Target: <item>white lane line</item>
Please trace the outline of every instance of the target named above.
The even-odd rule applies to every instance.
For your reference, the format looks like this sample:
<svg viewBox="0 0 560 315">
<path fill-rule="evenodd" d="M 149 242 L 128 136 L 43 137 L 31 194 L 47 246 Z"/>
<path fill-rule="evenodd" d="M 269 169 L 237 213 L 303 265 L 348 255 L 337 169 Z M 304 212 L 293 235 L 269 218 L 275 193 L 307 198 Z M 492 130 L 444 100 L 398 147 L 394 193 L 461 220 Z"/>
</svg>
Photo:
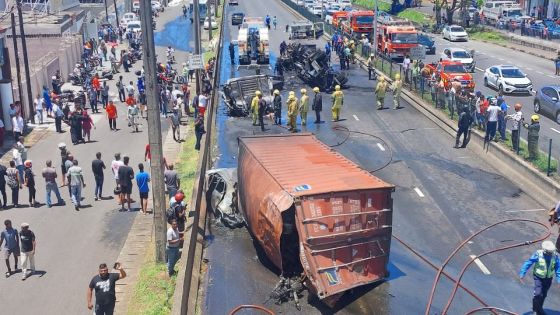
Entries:
<svg viewBox="0 0 560 315">
<path fill-rule="evenodd" d="M 468 156 L 462 156 L 458 157 L 458 159 L 467 159 L 471 157 Z"/>
<path fill-rule="evenodd" d="M 560 131 L 554 128 L 549 128 L 555 132 L 560 133 Z"/>
<path fill-rule="evenodd" d="M 556 78 L 556 76 L 550 75 L 546 75 L 551 78 Z"/>
<path fill-rule="evenodd" d="M 473 244 L 475 242 L 471 241 L 466 242 L 469 244 Z"/>
<path fill-rule="evenodd" d="M 473 258 L 476 265 L 477 265 L 482 272 L 482 273 L 486 275 L 490 275 L 491 274 L 487 267 L 483 264 L 481 260 L 477 258 L 474 258 L 477 256 L 473 255 L 470 255 L 470 257 L 472 260 Z"/>
<path fill-rule="evenodd" d="M 529 67 L 528 67 L 525 69 L 532 71 L 533 69 Z"/>
<path fill-rule="evenodd" d="M 504 212 L 506 212 L 510 213 L 519 212 L 533 212 L 544 211 L 547 209 L 539 208 L 537 209 L 532 209 L 516 210 L 509 210 Z"/>
<path fill-rule="evenodd" d="M 357 121 L 359 121 L 358 117 L 355 115 L 353 115 L 354 119 Z"/>
<path fill-rule="evenodd" d="M 475 67 L 475 70 L 482 72 L 484 72 L 484 70 L 478 67 Z"/>
<path fill-rule="evenodd" d="M 542 75 L 544 75 L 546 74 L 541 71 L 535 71 L 538 73 Z"/>
<path fill-rule="evenodd" d="M 418 187 L 415 187 L 414 190 L 419 196 L 420 197 L 425 197 L 425 196 L 422 192 Z"/>
<path fill-rule="evenodd" d="M 385 151 L 386 150 L 381 143 L 377 143 L 377 145 L 381 151 Z"/>
</svg>

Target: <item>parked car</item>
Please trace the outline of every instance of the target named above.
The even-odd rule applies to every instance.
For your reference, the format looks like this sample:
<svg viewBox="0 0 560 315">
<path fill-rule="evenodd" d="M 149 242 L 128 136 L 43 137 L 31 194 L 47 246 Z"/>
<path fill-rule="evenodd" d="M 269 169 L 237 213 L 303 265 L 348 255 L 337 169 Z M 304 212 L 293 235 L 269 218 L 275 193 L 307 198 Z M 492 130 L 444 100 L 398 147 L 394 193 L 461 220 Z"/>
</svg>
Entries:
<svg viewBox="0 0 560 315">
<path fill-rule="evenodd" d="M 468 41 L 468 35 L 464 28 L 458 25 L 447 25 L 443 28 L 442 35 L 443 33 L 443 38 L 448 40 L 451 41 Z"/>
<path fill-rule="evenodd" d="M 445 48 L 439 57 L 443 60 L 460 61 L 468 72 L 475 72 L 475 62 L 471 53 L 461 48 Z"/>
<path fill-rule="evenodd" d="M 122 17 L 120 22 L 120 26 L 126 28 L 127 24 L 131 21 L 138 20 L 136 13 L 130 12 L 126 13 L 124 13 Z"/>
<path fill-rule="evenodd" d="M 158 12 L 163 11 L 163 7 L 162 7 L 160 2 L 159 1 L 155 1 L 153 0 L 151 1 L 152 11 L 156 12 L 156 11 Z"/>
<path fill-rule="evenodd" d="M 140 2 L 138 1 L 134 1 L 132 5 L 132 11 L 136 13 L 138 13 L 140 9 Z"/>
<path fill-rule="evenodd" d="M 244 16 L 244 13 L 240 12 L 234 12 L 231 17 L 232 21 L 232 25 L 238 25 L 242 24 Z"/>
<path fill-rule="evenodd" d="M 485 86 L 493 87 L 504 93 L 516 93 L 531 94 L 533 88 L 531 80 L 517 67 L 510 65 L 496 65 L 485 70 L 484 77 L 484 82 Z"/>
<path fill-rule="evenodd" d="M 206 17 L 203 24 L 203 28 L 206 30 L 210 29 L 209 28 L 209 23 L 212 29 L 216 29 L 218 28 L 218 24 L 216 20 L 212 17 L 213 18 L 207 17 Z M 209 22 L 210 19 L 210 24 Z"/>
<path fill-rule="evenodd" d="M 426 51 L 426 55 L 427 54 L 435 55 L 436 51 L 435 41 L 428 35 L 424 33 L 418 33 L 418 44 L 425 47 Z"/>
<path fill-rule="evenodd" d="M 556 85 L 551 85 L 549 86 L 545 86 L 538 90 L 535 97 L 534 102 L 534 110 L 536 113 L 540 113 L 544 115 L 548 115 L 553 117 L 556 123 L 560 124 L 560 98 L 559 94 L 560 90 L 560 86 Z"/>
<path fill-rule="evenodd" d="M 141 29 L 141 25 L 140 21 L 136 21 L 131 21 L 127 23 L 127 28 L 126 26 L 127 31 L 132 32 L 137 31 Z"/>
<path fill-rule="evenodd" d="M 338 2 L 341 6 L 342 8 L 351 7 L 352 5 L 351 0 L 339 0 Z"/>
<path fill-rule="evenodd" d="M 313 14 L 319 17 L 323 16 L 322 15 L 322 9 L 321 5 L 315 5 L 308 9 L 312 14 Z"/>
<path fill-rule="evenodd" d="M 228 3 L 228 5 L 232 6 L 233 5 L 239 5 L 239 4 L 238 0 L 229 0 Z"/>
<path fill-rule="evenodd" d="M 313 0 L 304 0 L 303 2 L 303 6 L 307 9 L 309 9 L 315 5 L 315 1 Z"/>
</svg>

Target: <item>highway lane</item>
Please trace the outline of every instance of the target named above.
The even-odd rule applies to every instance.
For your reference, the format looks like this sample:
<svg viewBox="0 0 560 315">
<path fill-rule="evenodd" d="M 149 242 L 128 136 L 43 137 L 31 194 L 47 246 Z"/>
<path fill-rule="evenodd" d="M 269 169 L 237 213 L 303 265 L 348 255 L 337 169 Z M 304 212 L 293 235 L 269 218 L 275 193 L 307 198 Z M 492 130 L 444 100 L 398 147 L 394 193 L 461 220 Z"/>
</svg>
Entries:
<svg viewBox="0 0 560 315">
<path fill-rule="evenodd" d="M 504 64 L 514 65 L 518 67 L 529 76 L 533 83 L 533 88 L 537 90 L 547 85 L 558 84 L 558 76 L 554 76 L 554 66 L 552 61 L 541 58 L 534 55 L 513 50 L 503 47 L 487 43 L 477 41 L 461 42 L 450 42 L 442 38 L 442 35 L 433 35 L 437 48 L 436 55 L 426 55 L 426 61 L 431 62 L 439 60 L 441 52 L 446 48 L 451 47 L 457 47 L 469 50 L 475 50 L 475 60 L 477 68 L 474 74 L 476 85 L 476 90 L 480 90 L 485 95 L 497 95 L 497 89 L 484 86 L 484 71 L 488 68 L 495 65 Z M 541 150 L 548 152 L 548 145 L 549 139 L 553 139 L 553 156 L 560 159 L 560 126 L 554 121 L 554 117 L 549 117 L 541 115 L 541 127 L 539 143 Z M 513 112 L 513 104 L 518 103 L 523 105 L 523 111 L 526 121 L 530 121 L 530 116 L 535 113 L 533 107 L 534 95 L 505 95 L 506 103 L 511 107 L 509 112 Z M 527 133 L 522 131 L 522 137 L 526 140 Z M 511 123 L 508 123 L 508 129 L 511 129 Z"/>
<path fill-rule="evenodd" d="M 335 149 L 366 169 L 374 169 L 384 164 L 393 152 L 390 165 L 374 174 L 398 187 L 394 195 L 394 232 L 438 265 L 462 239 L 483 226 L 501 219 L 517 217 L 542 218 L 542 211 L 528 211 L 540 207 L 516 185 L 503 178 L 496 170 L 488 166 L 469 150 L 452 150 L 453 139 L 439 129 L 425 117 L 406 103 L 403 110 L 375 111 L 372 92 L 374 81 L 367 81 L 365 71 L 354 69 L 349 71 L 351 88 L 345 91 L 344 121 L 336 124 L 381 136 L 386 142 L 375 141 L 366 136 L 351 136 L 348 141 Z M 207 314 L 223 313 L 240 304 L 249 303 L 262 304 L 277 280 L 274 270 L 255 248 L 246 229 L 231 230 L 212 226 L 213 236 L 205 254 L 209 262 L 203 306 L 203 312 Z M 398 244 L 393 242 L 390 264 L 391 277 L 387 282 L 358 289 L 347 295 L 335 310 L 329 310 L 312 298 L 304 303 L 302 312 L 309 314 L 416 314 L 423 311 L 429 288 L 435 272 Z M 479 267 L 473 266 L 467 273 L 463 281 L 489 303 L 517 311 L 529 311 L 531 287 L 519 285 L 516 281 L 516 273 L 523 258 L 531 253 L 532 247 L 483 258 L 482 263 L 492 273 L 486 276 Z M 259 128 L 251 126 L 250 119 L 227 117 L 222 103 L 217 120 L 219 157 L 215 167 L 236 167 L 237 136 L 261 134 Z M 450 266 L 450 272 L 455 273 L 469 256 L 512 240 L 526 240 L 541 232 L 531 226 L 519 225 L 496 229 L 468 246 Z M 256 0 L 246 0 L 238 7 L 226 12 L 243 11 L 249 16 L 278 15 L 280 26 L 296 18 L 278 1 L 269 2 L 265 11 Z M 324 95 L 323 125 L 312 124 L 301 130 L 313 132 L 327 144 L 337 144 L 345 135 L 332 130 L 328 108 L 329 95 Z M 479 304 L 461 292 L 451 313 L 463 312 Z M 227 77 L 246 75 L 247 71 L 236 71 L 225 57 L 221 67 L 224 82 Z M 441 310 L 451 285 L 443 280 L 433 311 Z M 299 91 L 302 86 L 310 90 L 289 72 L 286 89 L 281 93 L 285 99 L 288 90 Z M 279 30 L 271 32 L 271 47 L 276 55 L 280 41 L 287 39 L 287 34 Z M 275 311 L 290 314 L 300 313 L 289 303 L 278 305 L 267 304 Z M 230 28 L 228 19 L 224 48 L 237 33 L 236 28 Z M 266 133 L 284 133 L 286 129 L 268 124 Z M 558 308 L 557 301 L 549 301 L 553 308 Z"/>
</svg>

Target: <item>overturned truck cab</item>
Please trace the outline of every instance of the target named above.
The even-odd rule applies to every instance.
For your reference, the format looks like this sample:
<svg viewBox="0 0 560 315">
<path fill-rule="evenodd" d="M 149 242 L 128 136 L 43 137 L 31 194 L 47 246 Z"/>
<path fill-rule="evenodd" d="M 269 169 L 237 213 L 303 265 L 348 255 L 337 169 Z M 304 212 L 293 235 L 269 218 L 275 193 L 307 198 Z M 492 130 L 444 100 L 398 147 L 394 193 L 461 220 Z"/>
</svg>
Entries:
<svg viewBox="0 0 560 315">
<path fill-rule="evenodd" d="M 305 283 L 309 290 L 330 306 L 334 305 L 344 292 L 355 287 L 383 280 L 388 276 L 387 266 L 389 258 L 392 228 L 392 201 L 391 194 L 395 187 L 377 178 L 323 144 L 310 133 L 309 134 L 239 137 L 238 192 L 238 206 L 244 217 L 249 231 L 262 247 L 267 256 L 281 271 L 283 277 L 305 276 Z"/>
</svg>

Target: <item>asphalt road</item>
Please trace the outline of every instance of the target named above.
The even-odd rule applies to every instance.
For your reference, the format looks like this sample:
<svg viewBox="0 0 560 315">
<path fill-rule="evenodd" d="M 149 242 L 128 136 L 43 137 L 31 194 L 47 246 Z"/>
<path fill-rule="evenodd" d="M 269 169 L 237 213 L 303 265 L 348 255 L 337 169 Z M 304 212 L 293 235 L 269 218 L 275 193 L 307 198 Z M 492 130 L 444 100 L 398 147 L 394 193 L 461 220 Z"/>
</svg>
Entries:
<svg viewBox="0 0 560 315">
<path fill-rule="evenodd" d="M 507 180 L 468 149 L 451 149 L 455 141 L 409 104 L 403 103 L 404 109 L 376 111 L 372 91 L 375 81 L 368 81 L 365 71 L 354 68 L 349 71 L 350 88 L 346 91 L 341 123 L 330 123 L 329 95 L 324 95 L 323 124 L 311 124 L 301 130 L 315 133 L 325 144 L 336 145 L 345 137 L 344 133 L 332 130 L 336 124 L 381 137 L 383 142 L 368 136 L 351 136 L 349 140 L 334 149 L 370 171 L 382 166 L 390 159 L 389 165 L 373 174 L 388 182 L 395 184 L 393 232 L 438 266 L 460 241 L 486 225 L 508 218 L 520 218 L 542 219 L 545 210 L 517 185 Z M 205 297 L 201 307 L 205 314 L 222 314 L 241 304 L 263 304 L 278 279 L 275 271 L 255 247 L 245 228 L 234 230 L 212 225 L 210 241 L 205 254 L 210 263 L 205 281 Z M 312 297 L 304 298 L 301 313 L 290 303 L 275 306 L 271 301 L 266 305 L 279 314 L 419 314 L 424 310 L 435 271 L 398 243 L 393 241 L 389 266 L 391 274 L 389 281 L 356 289 L 346 295 L 334 309 L 330 309 Z M 473 265 L 464 276 L 463 282 L 487 303 L 522 313 L 530 311 L 532 291 L 529 277 L 526 285 L 519 285 L 517 273 L 522 261 L 538 247 L 532 246 L 481 258 L 481 268 Z M 469 256 L 511 242 L 531 239 L 542 233 L 538 228 L 524 224 L 511 224 L 493 230 L 474 240 L 451 262 L 448 271 L 455 275 Z M 220 105 L 217 121 L 219 157 L 215 167 L 237 167 L 237 136 L 261 134 L 259 127 L 253 127 L 249 118 L 228 117 L 224 103 Z M 228 8 L 226 12 L 242 11 L 248 16 L 277 15 L 280 29 L 271 31 L 270 46 L 276 56 L 280 42 L 288 37 L 283 31 L 285 24 L 297 19 L 280 1 L 269 1 L 265 10 L 257 0 L 246 0 L 237 8 Z M 460 314 L 480 305 L 464 292 L 459 292 L 449 314 Z M 451 282 L 441 281 L 431 313 L 440 312 L 450 294 Z M 312 88 L 301 83 L 293 73 L 287 73 L 285 90 L 281 92 L 284 100 L 289 90 L 294 90 L 299 97 L 299 88 Z M 228 57 L 221 64 L 222 84 L 228 78 L 251 74 L 231 67 Z M 231 27 L 229 19 L 222 47 L 227 47 L 231 38 L 236 38 L 236 27 Z M 268 121 L 266 134 L 285 133 L 286 128 L 274 126 Z M 546 309 L 560 309 L 560 302 L 548 299 Z M 386 101 L 387 108 L 392 100 L 389 95 Z"/>
<path fill-rule="evenodd" d="M 130 157 L 130 164 L 136 172 L 138 163 L 143 162 L 144 148 L 148 140 L 147 123 L 143 121 L 139 133 L 133 133 L 126 123 L 126 105 L 119 102 L 115 85 L 116 80 L 108 81 L 118 111 L 117 132 L 110 131 L 105 114 L 94 114 L 93 119 L 97 128 L 92 131 L 92 141 L 86 144 L 72 145 L 67 126 L 63 126 L 64 134 L 55 133 L 53 124 L 48 124 L 49 134 L 28 150 L 28 156 L 33 162 L 37 185 L 37 200 L 43 204 L 38 208 L 26 208 L 28 195 L 27 189 L 20 191 L 20 201 L 25 207 L 0 211 L 0 222 L 10 219 L 19 231 L 21 222 L 27 222 L 37 238 L 36 268 L 40 275 L 35 275 L 21 282 L 21 273 L 16 274 L 7 279 L 0 279 L 0 306 L 2 314 L 91 314 L 86 305 L 85 293 L 91 277 L 97 274 L 98 265 L 103 262 L 112 267 L 120 252 L 137 212 L 118 212 L 118 207 L 112 192 L 115 185 L 110 168 L 110 164 L 115 153 L 119 152 Z M 40 175 L 47 159 L 51 159 L 60 177 L 60 155 L 57 144 L 64 141 L 83 169 L 87 187 L 82 191 L 83 207 L 78 213 L 72 206 L 67 187 L 60 188 L 61 194 L 68 205 L 49 208 L 44 205 L 45 199 L 44 179 Z M 93 192 L 95 184 L 91 170 L 91 162 L 95 157 L 95 152 L 100 152 L 107 167 L 103 192 L 107 200 L 93 201 Z M 180 10 L 167 10 L 159 16 L 157 32 L 161 32 L 169 21 L 171 27 L 176 26 Z M 125 82 L 133 80 L 136 87 L 136 77 L 133 72 L 142 68 L 142 61 L 135 63 L 130 74 L 120 70 Z M 190 28 L 181 30 L 182 40 L 188 41 L 190 34 Z M 186 52 L 176 51 L 176 59 L 182 62 L 186 56 Z M 157 46 L 155 52 L 164 57 L 165 46 Z M 166 134 L 168 124 L 166 120 L 162 120 L 162 135 Z M 133 187 L 133 199 L 139 200 L 136 187 Z M 2 262 L 1 273 L 5 273 L 5 267 Z M 139 209 L 139 203 L 134 203 L 133 208 Z"/>
<path fill-rule="evenodd" d="M 554 75 L 554 65 L 552 61 L 543 59 L 534 55 L 517 51 L 491 44 L 476 41 L 462 42 L 450 42 L 443 39 L 441 35 L 435 34 L 434 37 L 436 44 L 437 50 L 435 55 L 427 55 L 426 61 L 431 62 L 439 60 L 441 54 L 445 48 L 452 47 L 457 47 L 475 51 L 476 72 L 473 74 L 476 84 L 475 90 L 479 90 L 485 95 L 497 95 L 497 89 L 484 86 L 484 71 L 491 66 L 503 64 L 514 65 L 520 68 L 532 80 L 534 90 L 538 90 L 544 86 L 557 84 L 559 77 Z M 552 116 L 544 116 L 541 112 L 541 127 L 539 143 L 542 150 L 548 153 L 548 147 L 549 139 L 553 139 L 553 143 L 552 152 L 554 157 L 560 158 L 560 125 L 557 124 Z M 522 111 L 526 121 L 530 121 L 530 117 L 534 112 L 533 104 L 534 100 L 534 95 L 506 95 L 505 99 L 510 108 L 509 112 L 513 113 L 513 105 L 519 103 L 523 105 Z M 528 132 L 522 132 L 522 136 L 525 140 Z M 511 122 L 508 122 L 508 129 L 511 129 Z"/>
</svg>

